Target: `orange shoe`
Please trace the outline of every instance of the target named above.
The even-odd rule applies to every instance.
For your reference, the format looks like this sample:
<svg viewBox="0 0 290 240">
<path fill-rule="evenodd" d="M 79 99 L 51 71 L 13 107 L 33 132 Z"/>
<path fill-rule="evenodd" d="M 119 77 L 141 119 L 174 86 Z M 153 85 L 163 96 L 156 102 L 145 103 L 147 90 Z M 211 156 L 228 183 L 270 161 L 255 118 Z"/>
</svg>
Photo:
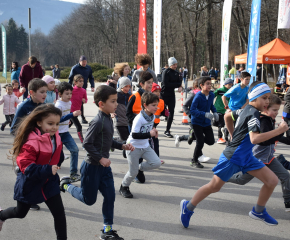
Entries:
<svg viewBox="0 0 290 240">
<path fill-rule="evenodd" d="M 226 142 L 223 138 L 219 138 L 217 142 L 219 144 L 225 144 Z"/>
</svg>

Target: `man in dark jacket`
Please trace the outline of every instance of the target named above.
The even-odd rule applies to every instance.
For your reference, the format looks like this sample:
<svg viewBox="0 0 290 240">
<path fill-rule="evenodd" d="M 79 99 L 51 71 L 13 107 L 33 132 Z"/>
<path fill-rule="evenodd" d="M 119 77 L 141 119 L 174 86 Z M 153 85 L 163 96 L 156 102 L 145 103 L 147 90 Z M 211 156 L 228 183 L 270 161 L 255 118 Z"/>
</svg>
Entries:
<svg viewBox="0 0 290 240">
<path fill-rule="evenodd" d="M 165 69 L 162 74 L 162 81 L 161 88 L 162 86 L 161 93 L 161 97 L 164 101 L 165 105 L 167 105 L 170 113 L 169 117 L 168 117 L 166 130 L 164 133 L 166 137 L 171 138 L 173 137 L 170 132 L 170 129 L 173 121 L 175 105 L 176 101 L 175 98 L 175 94 L 174 90 L 175 88 L 179 88 L 179 92 L 183 90 L 181 86 L 182 82 L 183 81 L 179 79 L 179 74 L 176 70 L 177 66 L 177 60 L 173 57 L 172 57 L 168 59 L 168 62 L 169 68 Z"/>
<path fill-rule="evenodd" d="M 79 60 L 79 63 L 72 67 L 69 77 L 69 83 L 71 84 L 73 83 L 73 79 L 75 75 L 80 74 L 82 75 L 84 79 L 84 83 L 83 87 L 86 91 L 87 85 L 88 79 L 89 79 L 91 87 L 91 91 L 94 92 L 94 78 L 92 74 L 92 70 L 90 66 L 88 65 L 87 64 L 87 59 L 86 57 L 82 55 Z M 82 123 L 86 124 L 87 123 L 88 123 L 84 115 L 84 110 L 83 103 L 81 109 L 82 114 L 81 115 L 82 119 Z"/>
<path fill-rule="evenodd" d="M 59 66 L 60 65 L 56 64 L 54 69 L 52 71 L 54 80 L 55 79 L 60 79 L 60 73 L 61 69 L 60 71 Z"/>
<path fill-rule="evenodd" d="M 20 86 L 26 90 L 23 95 L 23 100 L 27 98 L 28 94 L 28 85 L 30 81 L 34 78 L 40 78 L 40 80 L 43 76 L 42 68 L 39 62 L 35 56 L 31 56 L 26 64 L 22 66 L 21 71 L 19 77 Z"/>
</svg>

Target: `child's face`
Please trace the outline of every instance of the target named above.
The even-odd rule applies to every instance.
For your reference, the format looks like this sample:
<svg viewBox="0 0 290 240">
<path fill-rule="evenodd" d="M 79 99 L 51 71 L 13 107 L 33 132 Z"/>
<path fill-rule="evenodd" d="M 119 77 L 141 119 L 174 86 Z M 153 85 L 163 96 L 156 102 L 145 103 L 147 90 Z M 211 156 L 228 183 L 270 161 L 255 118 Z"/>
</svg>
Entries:
<svg viewBox="0 0 290 240">
<path fill-rule="evenodd" d="M 156 112 L 158 108 L 158 103 L 160 102 L 155 101 L 157 102 L 151 103 L 148 105 L 147 106 L 144 102 L 144 109 L 146 112 L 147 113 L 155 114 L 155 112 Z"/>
<path fill-rule="evenodd" d="M 123 71 L 123 75 L 127 75 L 126 76 L 130 73 L 130 69 L 131 70 L 129 66 L 126 66 Z"/>
<path fill-rule="evenodd" d="M 147 81 L 143 84 L 144 83 L 140 83 L 140 84 L 142 88 L 143 90 L 144 88 L 145 92 L 151 92 L 152 87 L 153 83 L 153 78 Z"/>
<path fill-rule="evenodd" d="M 272 106 L 268 108 L 265 112 L 266 115 L 270 117 L 274 120 L 278 114 L 279 113 L 280 105 L 278 104 L 273 104 Z"/>
<path fill-rule="evenodd" d="M 200 83 L 201 90 L 207 92 L 209 92 L 211 89 L 211 80 L 207 80 L 204 84 L 205 85 L 201 85 Z"/>
<path fill-rule="evenodd" d="M 6 91 L 8 95 L 12 95 L 13 91 L 13 88 L 12 87 L 8 87 L 7 86 Z"/>
<path fill-rule="evenodd" d="M 105 102 L 100 101 L 99 104 L 99 106 L 104 113 L 108 114 L 112 113 L 116 113 L 115 112 L 117 108 L 118 103 L 117 102 L 117 94 L 113 94 L 115 95 L 110 95 L 108 100 Z"/>
<path fill-rule="evenodd" d="M 250 81 L 251 77 L 247 77 L 243 79 L 241 79 L 241 83 L 245 86 L 248 86 Z"/>
<path fill-rule="evenodd" d="M 131 85 L 127 85 L 121 89 L 123 93 L 128 93 L 131 88 Z"/>
<path fill-rule="evenodd" d="M 253 106 L 258 110 L 262 112 L 267 110 L 270 100 L 270 96 L 271 94 L 269 93 L 267 93 L 261 96 L 256 99 L 255 100 L 255 101 L 250 102 L 252 106 Z"/>
<path fill-rule="evenodd" d="M 47 84 L 48 86 L 48 91 L 53 91 L 55 88 L 55 81 L 52 81 Z"/>
<path fill-rule="evenodd" d="M 72 91 L 70 90 L 66 90 L 62 93 L 64 94 L 60 94 L 59 92 L 59 95 L 62 101 L 67 102 L 69 102 L 71 99 L 72 95 Z"/>
<path fill-rule="evenodd" d="M 18 81 L 17 83 L 13 83 L 13 89 L 18 89 L 19 86 Z"/>
<path fill-rule="evenodd" d="M 229 89 L 234 85 L 231 83 L 224 85 L 227 89 Z"/>
<path fill-rule="evenodd" d="M 38 103 L 44 103 L 45 99 L 46 99 L 47 93 L 48 88 L 45 86 L 44 86 L 40 88 L 35 92 L 31 90 L 30 89 L 30 94 L 33 101 L 33 102 Z"/>
<path fill-rule="evenodd" d="M 37 122 L 37 124 L 40 129 L 42 133 L 48 133 L 51 135 L 49 136 L 54 136 L 54 134 L 58 131 L 59 127 L 60 117 L 59 115 L 51 114 L 47 116 L 49 117 L 44 118 L 42 121 Z"/>
<path fill-rule="evenodd" d="M 77 79 L 79 80 L 75 81 L 75 85 L 79 88 L 82 88 L 84 84 L 84 79 L 80 78 L 82 79 Z"/>
<path fill-rule="evenodd" d="M 160 98 L 160 90 L 156 90 L 153 92 L 152 93 L 156 95 Z"/>
</svg>

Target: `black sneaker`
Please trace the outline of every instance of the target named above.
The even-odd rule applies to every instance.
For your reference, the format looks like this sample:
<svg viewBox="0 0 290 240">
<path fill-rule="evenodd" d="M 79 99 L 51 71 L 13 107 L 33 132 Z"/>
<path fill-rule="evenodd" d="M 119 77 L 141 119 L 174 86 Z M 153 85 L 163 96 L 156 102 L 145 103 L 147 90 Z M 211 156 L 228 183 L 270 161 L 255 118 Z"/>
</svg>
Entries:
<svg viewBox="0 0 290 240">
<path fill-rule="evenodd" d="M 5 124 L 2 124 L 1 127 L 1 131 L 4 131 L 5 127 Z"/>
<path fill-rule="evenodd" d="M 164 133 L 165 137 L 172 138 L 173 138 L 173 135 L 171 135 L 170 131 L 165 131 Z"/>
<path fill-rule="evenodd" d="M 286 212 L 290 212 L 290 202 L 284 202 L 285 206 L 285 210 Z"/>
<path fill-rule="evenodd" d="M 119 236 L 117 233 L 117 231 L 112 230 L 108 232 L 104 232 L 104 230 L 101 230 L 102 233 L 100 237 L 101 240 L 124 240 L 124 238 L 120 237 Z"/>
<path fill-rule="evenodd" d="M 121 184 L 120 189 L 119 191 L 121 195 L 125 198 L 133 198 L 133 196 L 130 191 L 129 188 L 130 187 L 123 187 Z"/>
<path fill-rule="evenodd" d="M 139 171 L 136 177 L 139 181 L 138 183 L 145 183 L 145 179 L 146 181 L 145 177 L 144 172 L 140 170 Z"/>
<path fill-rule="evenodd" d="M 33 204 L 32 206 L 31 204 L 30 210 L 35 211 L 41 210 L 40 209 L 39 205 L 35 204 Z"/>
<path fill-rule="evenodd" d="M 188 139 L 188 143 L 190 146 L 195 139 L 196 141 L 195 136 L 193 130 L 194 129 L 191 129 L 189 135 Z"/>
<path fill-rule="evenodd" d="M 199 161 L 195 162 L 192 162 L 191 160 L 190 166 L 198 168 L 204 168 L 204 167 Z"/>
<path fill-rule="evenodd" d="M 84 117 L 82 120 L 83 125 L 84 124 L 88 124 L 88 122 Z"/>
<path fill-rule="evenodd" d="M 61 191 L 65 192 L 64 185 L 66 184 L 70 184 L 71 182 L 71 178 L 67 176 L 65 176 L 61 178 L 60 181 L 60 186 L 59 186 Z"/>
<path fill-rule="evenodd" d="M 81 176 L 80 175 L 76 173 L 72 173 L 71 175 L 70 173 L 70 182 L 76 182 L 81 180 Z"/>
</svg>

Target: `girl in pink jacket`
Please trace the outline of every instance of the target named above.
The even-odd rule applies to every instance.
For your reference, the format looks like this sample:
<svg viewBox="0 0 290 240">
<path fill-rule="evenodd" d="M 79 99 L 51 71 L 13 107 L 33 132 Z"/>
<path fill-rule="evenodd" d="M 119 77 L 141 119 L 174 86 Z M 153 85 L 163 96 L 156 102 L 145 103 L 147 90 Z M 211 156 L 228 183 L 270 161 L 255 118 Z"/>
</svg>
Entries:
<svg viewBox="0 0 290 240">
<path fill-rule="evenodd" d="M 0 101 L 0 105 L 2 105 L 4 102 L 3 112 L 5 116 L 6 120 L 1 126 L 1 131 L 4 131 L 6 125 L 9 124 L 10 127 L 13 120 L 15 112 L 15 104 L 19 104 L 21 102 L 18 98 L 18 97 L 14 95 L 13 90 L 13 88 L 11 84 L 9 84 L 5 86 L 6 90 L 6 93 Z"/>
</svg>

